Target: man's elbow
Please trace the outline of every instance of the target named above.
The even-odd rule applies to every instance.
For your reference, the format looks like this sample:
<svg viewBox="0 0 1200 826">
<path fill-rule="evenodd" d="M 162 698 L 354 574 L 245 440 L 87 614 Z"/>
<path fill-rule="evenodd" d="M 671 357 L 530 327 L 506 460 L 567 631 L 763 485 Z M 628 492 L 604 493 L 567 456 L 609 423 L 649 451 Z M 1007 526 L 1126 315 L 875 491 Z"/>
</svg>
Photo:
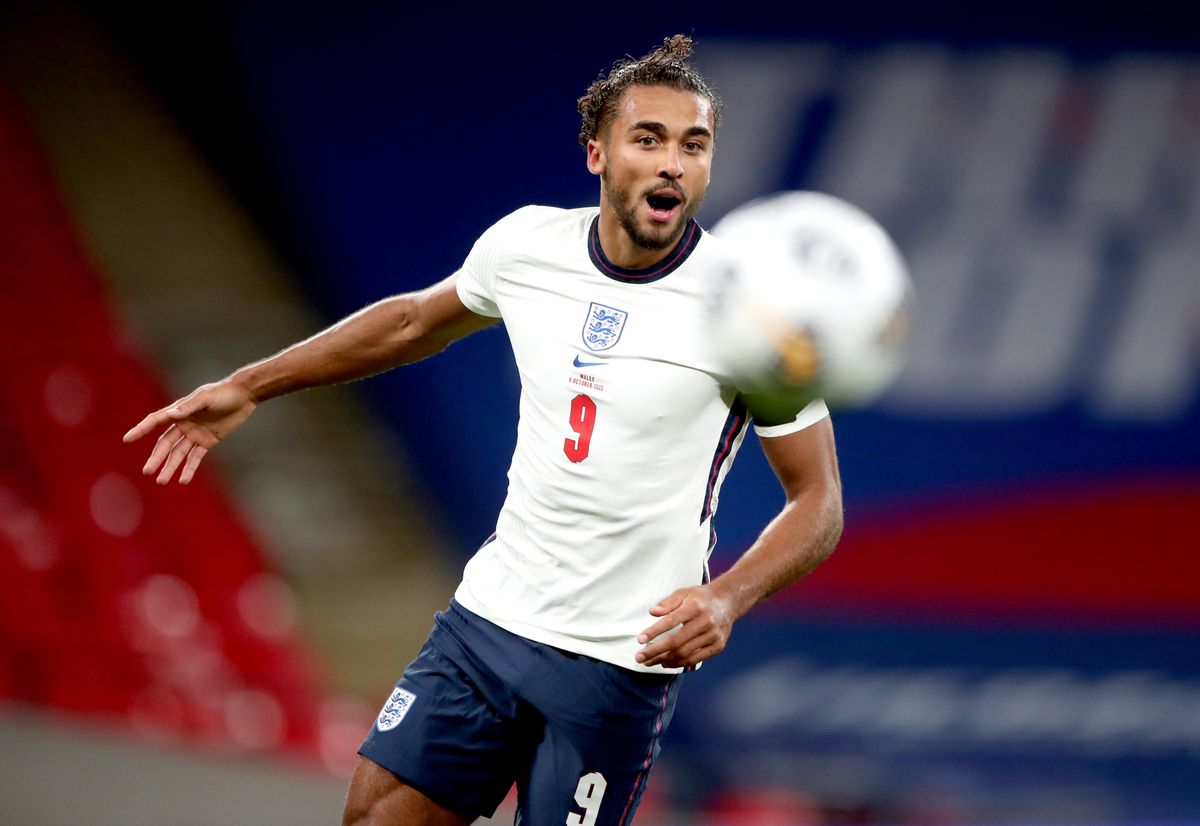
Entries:
<svg viewBox="0 0 1200 826">
<path fill-rule="evenodd" d="M 823 561 L 831 556 L 839 544 L 845 525 L 843 504 L 839 489 L 830 495 L 826 510 L 826 517 L 824 521 L 825 534 Z"/>
<path fill-rule="evenodd" d="M 392 298 L 388 334 L 381 344 L 382 355 L 394 366 L 414 362 L 439 352 L 447 347 L 449 342 L 441 339 L 420 303 L 407 296 Z"/>
</svg>

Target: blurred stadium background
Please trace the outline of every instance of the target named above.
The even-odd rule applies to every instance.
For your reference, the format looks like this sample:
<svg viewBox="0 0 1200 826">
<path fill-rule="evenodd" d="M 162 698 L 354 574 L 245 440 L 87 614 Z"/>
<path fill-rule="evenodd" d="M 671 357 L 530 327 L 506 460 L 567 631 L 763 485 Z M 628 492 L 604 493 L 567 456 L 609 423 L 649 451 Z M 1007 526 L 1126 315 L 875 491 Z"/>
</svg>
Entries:
<svg viewBox="0 0 1200 826">
<path fill-rule="evenodd" d="M 0 824 L 314 824 L 335 822 L 359 738 L 495 518 L 512 443 L 517 385 L 502 332 L 482 333 L 432 361 L 349 387 L 313 391 L 266 406 L 187 489 L 159 489 L 138 474 L 147 447 L 122 447 L 119 436 L 150 408 L 318 329 L 365 303 L 450 273 L 485 226 L 520 204 L 589 205 L 597 195 L 576 143 L 575 97 L 619 54 L 642 54 L 667 34 L 686 30 L 728 104 L 703 224 L 755 195 L 809 187 L 842 195 L 877 215 L 909 257 L 920 300 L 911 364 L 892 393 L 871 409 L 836 416 L 849 522 L 842 548 L 824 568 L 739 624 L 728 652 L 689 678 L 639 824 L 1008 823 L 1200 823 L 1200 33 L 1186 3 L 1066 3 L 849 3 L 758 12 L 699 2 L 681 10 L 550 6 L 496 9 L 212 2 L 198 7 L 15 3 L 0 21 L 0 636 Z M 757 448 L 747 445 L 722 498 L 716 568 L 734 560 L 781 499 Z"/>
</svg>

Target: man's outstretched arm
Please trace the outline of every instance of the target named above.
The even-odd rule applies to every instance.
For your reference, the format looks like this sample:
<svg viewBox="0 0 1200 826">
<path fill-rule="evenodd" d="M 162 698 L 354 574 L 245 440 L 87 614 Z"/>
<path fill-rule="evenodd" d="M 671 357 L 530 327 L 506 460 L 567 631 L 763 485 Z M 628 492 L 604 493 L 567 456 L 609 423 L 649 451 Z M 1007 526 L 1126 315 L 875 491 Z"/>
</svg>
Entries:
<svg viewBox="0 0 1200 826">
<path fill-rule="evenodd" d="M 419 292 L 395 296 L 370 305 L 321 332 L 270 357 L 241 368 L 223 380 L 201 386 L 188 395 L 149 415 L 124 435 L 127 444 L 165 427 L 142 470 L 145 475 L 157 474 L 158 484 L 168 484 L 180 467 L 179 483 L 188 484 L 208 451 L 247 419 L 260 402 L 301 389 L 362 378 L 433 355 L 458 339 L 498 321 L 470 311 L 458 298 L 453 275 L 439 283 Z"/>
<path fill-rule="evenodd" d="M 831 421 L 827 418 L 791 435 L 760 439 L 765 455 L 785 490 L 786 504 L 747 551 L 728 571 L 706 585 L 678 589 L 651 609 L 650 614 L 659 619 L 638 636 L 644 647 L 637 656 L 643 665 L 690 666 L 724 651 L 734 622 L 762 600 L 812 571 L 833 552 L 842 532 L 842 497 Z M 670 629 L 676 630 L 656 640 Z"/>
</svg>

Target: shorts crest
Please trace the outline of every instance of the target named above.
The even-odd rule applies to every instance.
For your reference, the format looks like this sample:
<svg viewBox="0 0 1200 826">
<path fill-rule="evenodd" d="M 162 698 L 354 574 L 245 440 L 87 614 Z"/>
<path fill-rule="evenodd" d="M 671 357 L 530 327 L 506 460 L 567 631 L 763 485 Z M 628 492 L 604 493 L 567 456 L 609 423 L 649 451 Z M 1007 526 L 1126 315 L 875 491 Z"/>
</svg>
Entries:
<svg viewBox="0 0 1200 826">
<path fill-rule="evenodd" d="M 629 312 L 595 302 L 591 302 L 582 330 L 582 338 L 585 345 L 590 351 L 601 351 L 609 349 L 619 341 Z"/>
<path fill-rule="evenodd" d="M 414 694 L 401 688 L 397 687 L 384 705 L 377 718 L 376 725 L 380 731 L 387 731 L 397 726 L 408 712 L 416 698 Z"/>
</svg>

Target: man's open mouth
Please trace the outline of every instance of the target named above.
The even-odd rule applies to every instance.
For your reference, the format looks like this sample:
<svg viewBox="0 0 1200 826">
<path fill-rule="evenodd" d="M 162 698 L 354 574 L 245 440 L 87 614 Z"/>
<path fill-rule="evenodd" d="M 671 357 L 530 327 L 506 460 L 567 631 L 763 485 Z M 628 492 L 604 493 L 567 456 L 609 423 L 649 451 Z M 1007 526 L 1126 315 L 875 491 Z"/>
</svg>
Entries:
<svg viewBox="0 0 1200 826">
<path fill-rule="evenodd" d="M 683 199 L 679 194 L 672 190 L 660 190 L 647 196 L 646 201 L 649 208 L 650 216 L 653 220 L 665 221 L 670 219 Z"/>
</svg>

